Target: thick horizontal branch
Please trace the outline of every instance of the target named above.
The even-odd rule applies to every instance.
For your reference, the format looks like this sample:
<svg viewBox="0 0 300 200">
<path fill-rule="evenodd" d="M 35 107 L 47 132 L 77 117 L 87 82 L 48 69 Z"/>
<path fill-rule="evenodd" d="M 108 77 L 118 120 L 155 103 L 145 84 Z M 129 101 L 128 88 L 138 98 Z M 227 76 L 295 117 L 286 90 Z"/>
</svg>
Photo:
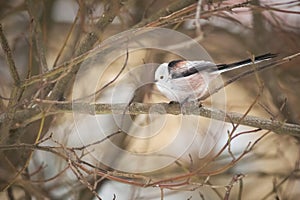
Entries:
<svg viewBox="0 0 300 200">
<path fill-rule="evenodd" d="M 190 104 L 182 108 L 179 104 L 157 103 L 139 103 L 135 102 L 129 105 L 127 104 L 100 104 L 78 103 L 58 103 L 40 101 L 40 108 L 48 108 L 48 115 L 51 115 L 61 113 L 66 113 L 75 112 L 84 113 L 92 115 L 103 114 L 130 114 L 132 115 L 147 114 L 151 112 L 151 114 L 166 114 L 177 115 L 181 114 L 188 115 L 196 115 L 217 120 L 225 121 L 231 123 L 249 126 L 262 129 L 269 130 L 278 134 L 285 134 L 300 137 L 300 125 L 287 123 L 248 115 L 244 117 L 244 115 L 240 113 L 232 112 L 226 112 L 214 108 L 202 107 L 198 107 L 194 104 Z M 35 117 L 31 120 L 36 120 L 41 117 L 38 113 L 40 109 L 36 108 L 17 112 L 14 120 L 18 122 L 31 121 L 27 117 L 33 114 L 31 112 L 36 112 Z M 0 115 L 0 122 L 2 122 L 2 117 Z M 49 110 L 49 105 L 52 107 Z"/>
</svg>

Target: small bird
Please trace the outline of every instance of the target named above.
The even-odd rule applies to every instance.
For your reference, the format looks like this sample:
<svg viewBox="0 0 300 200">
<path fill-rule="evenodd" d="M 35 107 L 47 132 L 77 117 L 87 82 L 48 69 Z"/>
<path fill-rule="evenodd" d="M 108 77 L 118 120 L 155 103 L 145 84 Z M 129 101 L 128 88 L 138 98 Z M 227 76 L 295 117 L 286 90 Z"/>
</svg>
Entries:
<svg viewBox="0 0 300 200">
<path fill-rule="evenodd" d="M 202 60 L 198 61 L 175 60 L 168 63 L 163 63 L 156 69 L 155 74 L 155 83 L 159 91 L 171 101 L 176 102 L 182 103 L 187 102 L 196 101 L 200 99 L 208 92 L 209 85 L 213 80 L 217 78 L 219 74 L 253 64 L 256 64 L 263 61 L 268 60 L 277 56 L 276 54 L 268 53 L 263 55 L 257 56 L 253 59 L 248 59 L 236 62 L 229 64 L 216 64 L 212 62 Z"/>
</svg>

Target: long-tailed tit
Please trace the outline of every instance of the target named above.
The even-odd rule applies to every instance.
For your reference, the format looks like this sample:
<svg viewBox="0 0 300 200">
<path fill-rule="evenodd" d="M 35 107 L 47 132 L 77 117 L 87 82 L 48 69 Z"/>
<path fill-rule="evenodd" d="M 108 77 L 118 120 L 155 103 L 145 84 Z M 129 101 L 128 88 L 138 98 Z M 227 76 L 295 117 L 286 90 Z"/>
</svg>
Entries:
<svg viewBox="0 0 300 200">
<path fill-rule="evenodd" d="M 219 64 L 217 65 L 209 61 L 195 61 L 175 60 L 168 63 L 164 63 L 159 66 L 156 70 L 155 75 L 155 83 L 160 92 L 170 100 L 176 102 L 183 103 L 187 101 L 194 101 L 199 99 L 205 95 L 208 91 L 209 85 L 218 75 L 224 72 L 232 70 L 249 65 L 254 64 L 276 57 L 276 54 L 269 53 L 255 57 L 254 61 L 250 59 L 248 59 L 233 63 L 229 64 Z"/>
</svg>

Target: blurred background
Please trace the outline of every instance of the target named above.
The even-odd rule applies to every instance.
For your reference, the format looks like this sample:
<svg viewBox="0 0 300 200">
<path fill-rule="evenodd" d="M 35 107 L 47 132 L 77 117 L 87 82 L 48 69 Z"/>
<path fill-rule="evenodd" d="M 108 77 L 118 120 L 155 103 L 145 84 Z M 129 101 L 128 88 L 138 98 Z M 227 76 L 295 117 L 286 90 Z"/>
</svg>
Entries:
<svg viewBox="0 0 300 200">
<path fill-rule="evenodd" d="M 299 137 L 286 134 L 278 134 L 250 127 L 240 126 L 195 116 L 177 115 L 156 115 L 154 110 L 163 108 L 153 106 L 149 114 L 138 115 L 112 114 L 92 115 L 74 112 L 51 110 L 53 104 L 82 103 L 127 104 L 131 102 L 152 103 L 169 102 L 153 85 L 154 72 L 159 63 L 183 58 L 166 50 L 146 48 L 133 51 L 126 41 L 124 32 L 137 29 L 142 31 L 148 27 L 163 28 L 185 34 L 206 50 L 198 57 L 218 63 L 229 63 L 266 53 L 278 53 L 278 60 L 300 52 L 300 1 L 286 0 L 254 0 L 250 1 L 228 0 L 177 1 L 115 0 L 0 0 L 0 18 L 3 31 L 12 53 L 13 59 L 21 80 L 36 80 L 31 84 L 25 85 L 18 96 L 13 95 L 14 80 L 10 73 L 2 38 L 0 54 L 0 92 L 1 130 L 0 199 L 298 199 L 300 184 L 299 160 L 300 154 Z M 249 115 L 294 124 L 300 124 L 300 82 L 299 57 L 282 64 L 243 78 L 229 85 L 222 91 L 203 101 L 201 105 L 243 114 L 249 109 Z M 241 69 L 222 75 L 222 80 L 226 81 L 246 69 Z M 6 119 L 4 114 L 11 113 L 16 110 L 16 119 Z M 72 66 L 56 73 L 49 73 L 63 66 Z M 166 44 L 172 44 L 175 38 L 171 34 Z M 178 44 L 188 50 L 190 44 Z M 13 97 L 17 101 L 13 106 L 9 103 Z M 248 152 L 244 151 L 252 144 L 256 145 Z M 120 42 L 110 46 L 120 36 Z M 155 43 L 149 39 L 146 44 Z M 89 96 L 97 91 L 96 95 Z"/>
</svg>

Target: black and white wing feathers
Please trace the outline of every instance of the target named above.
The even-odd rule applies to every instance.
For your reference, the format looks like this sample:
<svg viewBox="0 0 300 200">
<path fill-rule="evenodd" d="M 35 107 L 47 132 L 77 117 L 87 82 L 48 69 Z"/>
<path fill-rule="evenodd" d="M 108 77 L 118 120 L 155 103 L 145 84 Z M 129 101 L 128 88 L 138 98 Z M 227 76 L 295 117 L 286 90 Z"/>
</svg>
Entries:
<svg viewBox="0 0 300 200">
<path fill-rule="evenodd" d="M 217 70 L 217 68 L 215 64 L 211 62 L 207 61 L 190 61 L 178 60 L 174 60 L 176 61 L 171 61 L 168 65 L 169 74 L 170 74 L 173 79 L 185 77 L 187 77 L 194 74 L 205 71 L 210 72 L 208 71 L 213 71 Z"/>
<path fill-rule="evenodd" d="M 208 61 L 193 61 L 177 60 L 171 61 L 168 65 L 168 69 L 169 73 L 173 79 L 184 77 L 187 77 L 196 73 L 203 72 L 208 72 L 212 73 L 214 72 L 219 74 L 228 71 L 232 70 L 249 65 L 254 64 L 256 64 L 263 61 L 268 60 L 277 56 L 277 54 L 276 54 L 269 53 L 258 56 L 255 57 L 254 60 L 250 59 L 243 60 L 241 61 L 228 64 L 219 64 L 217 65 L 212 62 Z"/>
</svg>

